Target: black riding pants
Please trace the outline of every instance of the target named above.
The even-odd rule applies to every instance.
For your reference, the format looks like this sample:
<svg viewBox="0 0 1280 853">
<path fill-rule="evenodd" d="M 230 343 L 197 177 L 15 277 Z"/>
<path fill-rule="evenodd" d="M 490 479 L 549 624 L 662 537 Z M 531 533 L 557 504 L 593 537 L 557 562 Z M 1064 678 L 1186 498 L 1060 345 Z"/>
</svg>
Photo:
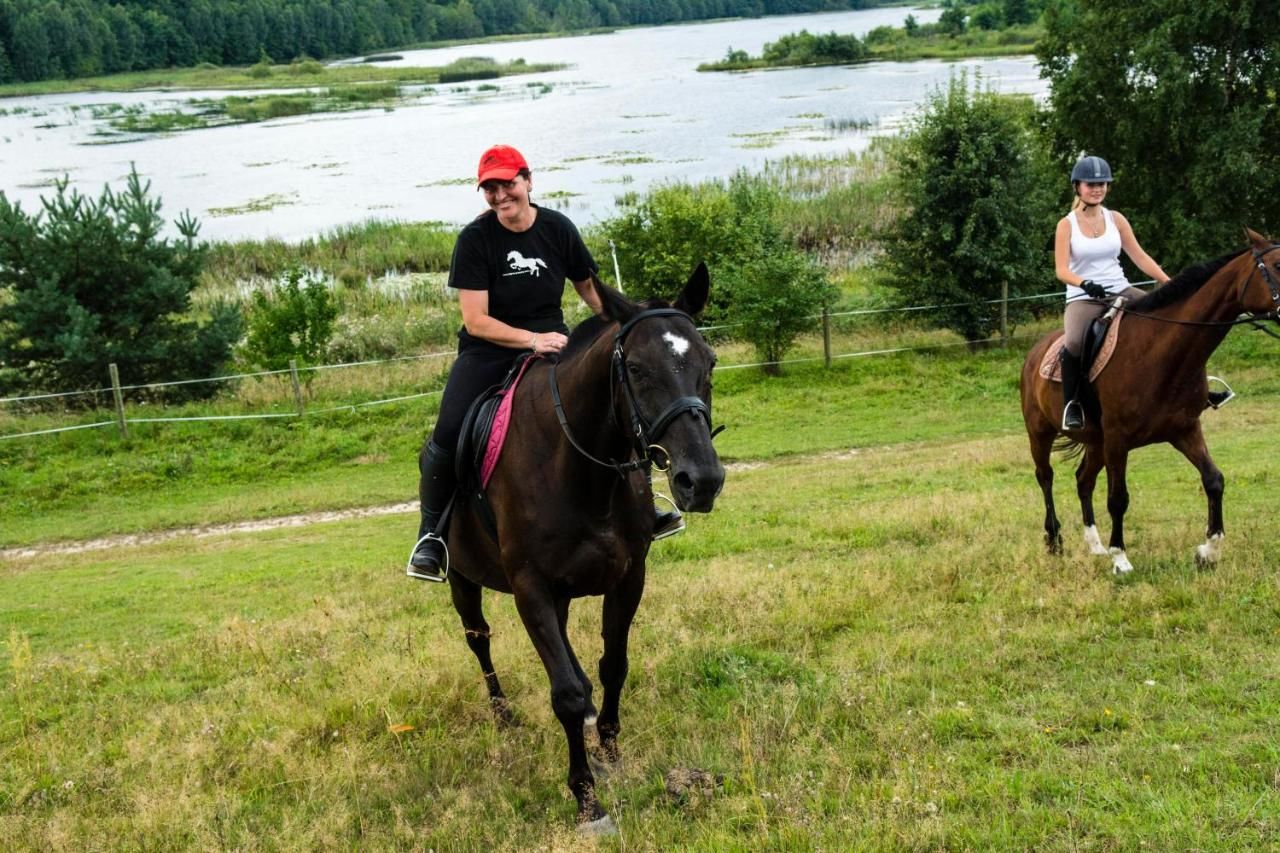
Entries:
<svg viewBox="0 0 1280 853">
<path fill-rule="evenodd" d="M 459 353 L 450 372 L 441 400 L 439 411 L 431 438 L 439 447 L 450 452 L 456 451 L 463 421 L 470 406 L 485 390 L 503 380 L 521 350 L 483 346 L 471 346 Z"/>
</svg>

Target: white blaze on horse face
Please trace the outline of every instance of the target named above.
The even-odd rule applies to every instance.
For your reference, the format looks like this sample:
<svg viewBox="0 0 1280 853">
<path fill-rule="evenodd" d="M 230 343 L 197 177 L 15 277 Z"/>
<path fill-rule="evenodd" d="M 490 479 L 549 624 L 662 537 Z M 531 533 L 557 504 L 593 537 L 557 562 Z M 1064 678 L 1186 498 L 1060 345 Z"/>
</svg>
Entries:
<svg viewBox="0 0 1280 853">
<path fill-rule="evenodd" d="M 689 340 L 671 332 L 664 332 L 662 336 L 676 357 L 681 358 L 686 354 L 690 346 Z"/>
<path fill-rule="evenodd" d="M 1084 528 L 1084 539 L 1090 550 L 1090 553 L 1094 555 L 1105 555 L 1109 553 L 1107 549 L 1102 543 L 1097 527 L 1094 525 L 1089 525 Z"/>
</svg>

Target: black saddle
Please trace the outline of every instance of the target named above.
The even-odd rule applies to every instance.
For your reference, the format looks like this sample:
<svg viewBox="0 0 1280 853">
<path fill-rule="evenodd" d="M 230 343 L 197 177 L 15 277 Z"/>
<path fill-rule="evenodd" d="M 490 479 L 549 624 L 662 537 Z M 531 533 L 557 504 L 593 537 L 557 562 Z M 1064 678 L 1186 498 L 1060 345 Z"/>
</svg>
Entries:
<svg viewBox="0 0 1280 853">
<path fill-rule="evenodd" d="M 486 491 L 481 482 L 481 471 L 496 413 L 502 401 L 504 393 L 513 385 L 527 359 L 535 356 L 526 352 L 517 357 L 503 380 L 487 389 L 472 402 L 464 418 L 455 457 L 459 497 L 474 503 L 492 537 L 497 540 L 496 519 L 488 502 Z"/>
</svg>

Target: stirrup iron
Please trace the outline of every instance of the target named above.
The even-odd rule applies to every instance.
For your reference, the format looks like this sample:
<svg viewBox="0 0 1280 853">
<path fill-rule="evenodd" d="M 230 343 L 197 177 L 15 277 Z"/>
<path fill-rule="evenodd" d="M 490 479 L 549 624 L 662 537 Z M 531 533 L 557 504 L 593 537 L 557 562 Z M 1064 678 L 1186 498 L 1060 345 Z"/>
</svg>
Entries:
<svg viewBox="0 0 1280 853">
<path fill-rule="evenodd" d="M 1226 381 L 1219 377 L 1209 375 L 1206 377 L 1209 383 L 1216 382 L 1222 385 L 1225 390 L 1226 396 L 1219 402 L 1215 404 L 1211 402 L 1209 404 L 1213 409 L 1217 410 L 1221 408 L 1231 401 L 1236 396 L 1233 390 Z"/>
<path fill-rule="evenodd" d="M 406 576 L 435 583 L 442 583 L 447 580 L 449 569 L 449 555 L 447 544 L 444 539 L 433 531 L 429 531 L 416 542 L 412 550 L 406 565 Z M 422 543 L 431 540 L 440 542 L 443 552 L 443 560 L 439 575 L 430 574 L 415 567 L 412 563 L 412 557 Z"/>
<path fill-rule="evenodd" d="M 673 527 L 668 530 L 660 532 L 656 532 L 651 541 L 658 541 L 681 533 L 686 530 L 686 524 L 681 513 L 673 500 L 664 494 L 654 491 L 654 497 L 669 503 L 679 519 L 678 525 Z"/>
<path fill-rule="evenodd" d="M 1079 400 L 1070 400 L 1064 406 L 1061 428 L 1063 432 L 1073 431 L 1086 427 L 1083 408 Z M 1067 418 L 1068 414 L 1073 408 L 1080 414 L 1081 427 L 1067 427 Z"/>
</svg>

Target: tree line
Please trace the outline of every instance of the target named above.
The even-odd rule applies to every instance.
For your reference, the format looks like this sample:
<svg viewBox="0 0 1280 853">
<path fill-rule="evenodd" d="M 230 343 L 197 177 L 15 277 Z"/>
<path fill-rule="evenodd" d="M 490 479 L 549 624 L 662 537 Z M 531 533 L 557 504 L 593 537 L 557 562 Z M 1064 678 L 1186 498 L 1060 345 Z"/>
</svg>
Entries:
<svg viewBox="0 0 1280 853">
<path fill-rule="evenodd" d="M 215 0 L 0 0 L 0 83 L 26 82 L 211 63 L 217 65 L 249 65 L 265 57 L 280 63 L 304 56 L 318 59 L 361 54 L 392 47 L 503 34 L 536 33 L 631 25 L 649 25 L 723 17 L 746 17 L 854 9 L 875 5 L 877 0 Z"/>
</svg>

